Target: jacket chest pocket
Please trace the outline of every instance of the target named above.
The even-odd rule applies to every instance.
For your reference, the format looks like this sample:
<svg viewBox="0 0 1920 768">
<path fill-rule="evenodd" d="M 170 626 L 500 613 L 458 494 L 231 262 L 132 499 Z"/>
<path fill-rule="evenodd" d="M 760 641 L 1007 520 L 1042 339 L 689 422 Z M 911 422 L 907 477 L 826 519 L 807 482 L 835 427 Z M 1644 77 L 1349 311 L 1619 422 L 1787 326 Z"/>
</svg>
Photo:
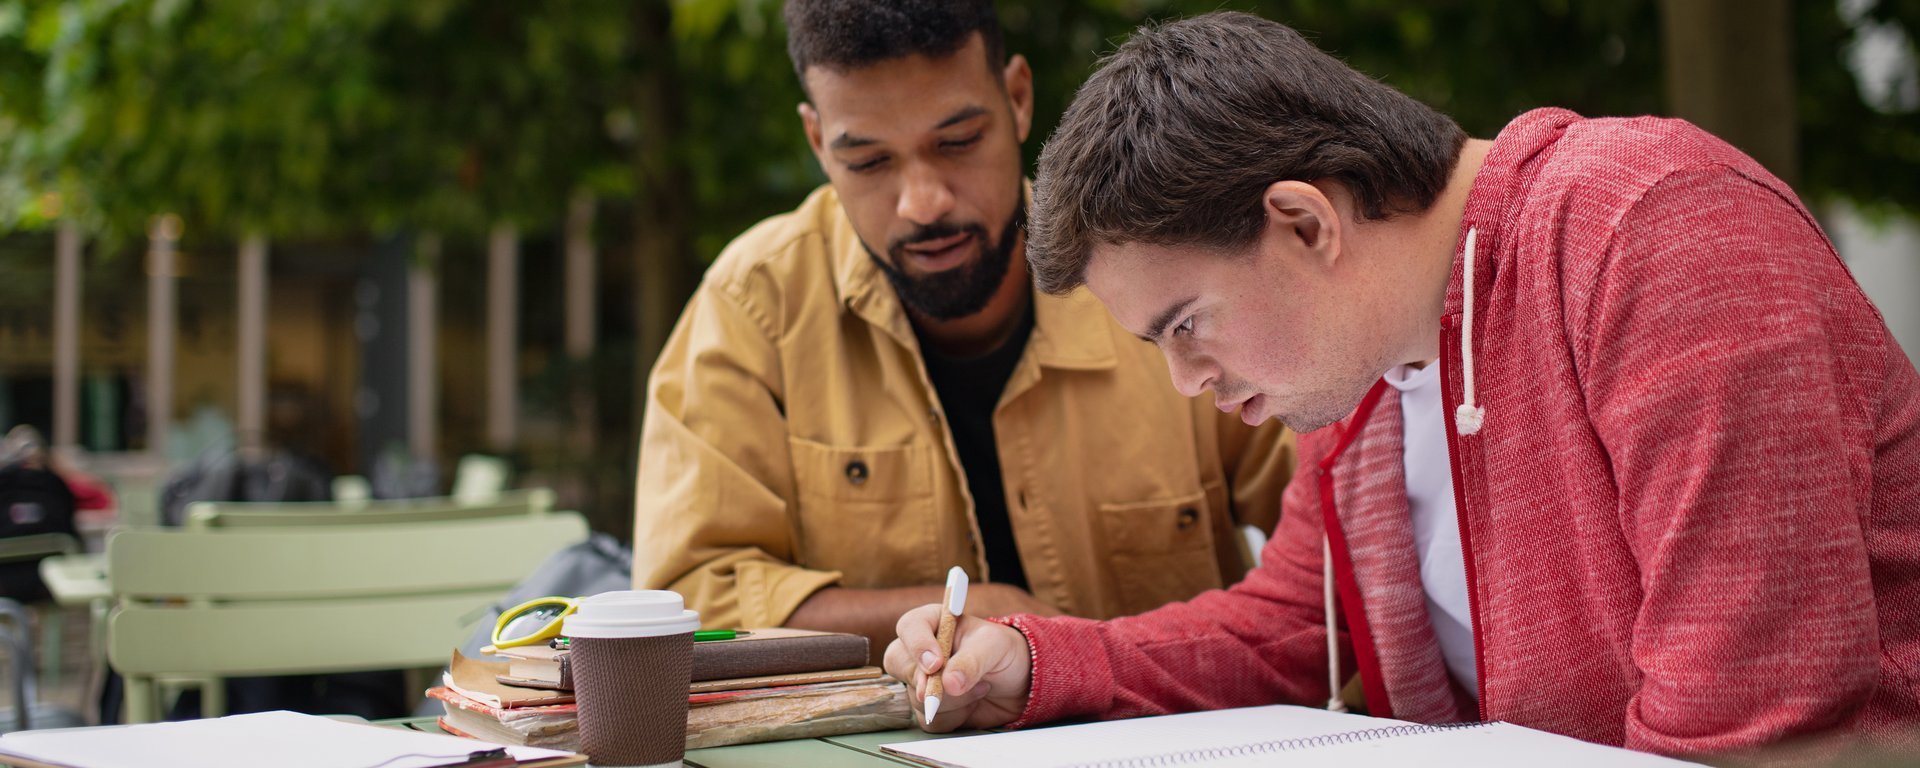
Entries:
<svg viewBox="0 0 1920 768">
<path fill-rule="evenodd" d="M 1101 504 L 1098 508 L 1101 529 L 1106 538 L 1112 579 L 1121 608 L 1118 615 L 1130 615 L 1192 597 L 1204 591 L 1223 586 L 1205 492 L 1199 492 L 1174 498 L 1121 504 Z"/>
<path fill-rule="evenodd" d="M 797 438 L 789 438 L 796 490 L 796 512 L 802 565 L 813 569 L 842 571 L 844 587 L 865 588 L 929 581 L 938 570 L 932 482 L 933 452 L 928 446 L 866 447 L 839 447 Z"/>
</svg>

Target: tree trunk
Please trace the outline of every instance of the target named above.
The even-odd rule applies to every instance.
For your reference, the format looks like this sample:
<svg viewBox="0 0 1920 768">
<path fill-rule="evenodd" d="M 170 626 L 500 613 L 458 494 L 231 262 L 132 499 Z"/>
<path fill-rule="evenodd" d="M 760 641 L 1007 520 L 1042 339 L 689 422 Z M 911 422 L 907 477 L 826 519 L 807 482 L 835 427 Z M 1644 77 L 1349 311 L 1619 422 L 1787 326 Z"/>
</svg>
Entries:
<svg viewBox="0 0 1920 768">
<path fill-rule="evenodd" d="M 428 232 L 420 235 L 408 269 L 408 389 L 408 449 L 415 459 L 439 461 L 438 386 L 438 270 L 440 265 L 442 242 L 438 233 Z"/>
<path fill-rule="evenodd" d="M 584 458 L 594 453 L 598 419 L 594 383 L 595 320 L 597 313 L 596 297 L 598 280 L 592 234 L 596 200 L 590 192 L 579 190 L 570 201 L 565 230 L 565 344 L 568 357 L 568 387 L 571 404 L 571 440 L 574 456 Z"/>
<path fill-rule="evenodd" d="M 518 292 L 517 280 L 519 254 L 516 229 L 509 223 L 497 223 L 489 237 L 487 297 L 487 439 L 490 451 L 503 452 L 513 449 L 517 436 L 517 360 Z"/>
<path fill-rule="evenodd" d="M 252 233 L 243 237 L 238 256 L 238 387 L 237 439 L 239 449 L 247 455 L 256 455 L 266 448 L 265 403 L 267 386 L 266 357 L 268 270 L 268 244 L 264 234 Z"/>
<path fill-rule="evenodd" d="M 1662 0 L 1661 6 L 1668 109 L 1672 115 L 1684 118 L 1743 150 L 1789 184 L 1796 184 L 1799 176 L 1799 138 L 1793 59 L 1792 8 L 1788 0 Z"/>
<path fill-rule="evenodd" d="M 685 105 L 670 27 L 671 13 L 668 3 L 634 2 L 634 45 L 642 57 L 633 95 L 638 127 L 632 159 L 640 193 L 636 196 L 634 254 L 636 269 L 637 352 L 636 423 L 644 412 L 644 382 L 699 276 L 691 252 L 691 174 L 683 158 Z"/>
<path fill-rule="evenodd" d="M 177 318 L 176 250 L 182 227 L 181 219 L 172 213 L 154 217 L 149 228 L 148 273 L 149 277 L 146 442 L 146 451 L 165 466 L 167 441 L 171 425 L 175 355 L 174 335 Z"/>
<path fill-rule="evenodd" d="M 592 238 L 595 214 L 596 200 L 592 193 L 580 189 L 570 200 L 565 226 L 565 343 L 568 356 L 577 362 L 590 357 L 595 346 L 596 284 L 595 245 Z"/>
<path fill-rule="evenodd" d="M 81 278 L 83 237 L 77 223 L 67 218 L 58 227 L 56 239 L 54 343 L 54 373 L 52 446 L 55 451 L 68 451 L 78 444 L 80 385 L 79 379 Z"/>
</svg>

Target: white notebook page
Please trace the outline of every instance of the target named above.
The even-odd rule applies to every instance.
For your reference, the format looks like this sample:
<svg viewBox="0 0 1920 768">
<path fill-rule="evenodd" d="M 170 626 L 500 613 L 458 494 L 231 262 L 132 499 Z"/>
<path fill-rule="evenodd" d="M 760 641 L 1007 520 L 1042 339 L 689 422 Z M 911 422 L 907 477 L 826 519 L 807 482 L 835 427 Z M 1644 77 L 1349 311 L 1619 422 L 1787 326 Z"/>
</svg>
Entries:
<svg viewBox="0 0 1920 768">
<path fill-rule="evenodd" d="M 285 768 L 332 768 L 372 766 L 383 768 L 413 768 L 444 765 L 497 745 L 451 736 L 333 720 L 329 718 L 278 711 L 199 720 L 110 727 L 17 732 L 0 737 L 0 757 L 11 755 L 48 763 L 93 768 L 170 768 L 174 766 L 201 768 L 238 768 L 270 765 Z M 522 761 L 569 755 L 564 751 L 508 745 L 509 754 Z"/>
<path fill-rule="evenodd" d="M 1323 745 L 1292 745 L 1292 749 L 1233 756 L 1216 753 L 1279 741 L 1389 729 L 1414 730 L 1405 722 L 1294 706 L 1274 705 L 883 745 L 885 751 L 928 764 L 956 768 L 1058 768 L 1092 765 L 1189 765 L 1231 768 L 1285 764 L 1289 768 L 1324 765 L 1345 768 L 1421 765 L 1471 765 L 1477 768 L 1527 767 L 1580 768 L 1607 766 L 1673 767 L 1689 763 L 1600 745 L 1502 723 L 1463 728 L 1433 730 Z"/>
</svg>

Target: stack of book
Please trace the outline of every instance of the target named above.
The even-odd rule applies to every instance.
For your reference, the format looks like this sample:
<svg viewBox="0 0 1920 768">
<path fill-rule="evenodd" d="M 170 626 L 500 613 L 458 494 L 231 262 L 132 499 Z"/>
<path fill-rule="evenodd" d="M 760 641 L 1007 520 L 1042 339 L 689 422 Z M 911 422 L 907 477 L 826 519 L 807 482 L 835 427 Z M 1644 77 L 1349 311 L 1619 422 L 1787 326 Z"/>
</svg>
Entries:
<svg viewBox="0 0 1920 768">
<path fill-rule="evenodd" d="M 869 665 L 867 639 L 857 635 L 779 628 L 750 630 L 733 639 L 696 642 L 694 649 L 687 737 L 687 749 L 796 738 L 804 738 L 905 728 L 912 724 L 904 685 Z M 568 650 L 540 647 L 502 649 L 506 661 L 471 660 L 456 652 L 442 685 L 426 692 L 446 705 L 441 725 L 447 731 L 500 743 L 578 750 L 579 740 Z"/>
</svg>

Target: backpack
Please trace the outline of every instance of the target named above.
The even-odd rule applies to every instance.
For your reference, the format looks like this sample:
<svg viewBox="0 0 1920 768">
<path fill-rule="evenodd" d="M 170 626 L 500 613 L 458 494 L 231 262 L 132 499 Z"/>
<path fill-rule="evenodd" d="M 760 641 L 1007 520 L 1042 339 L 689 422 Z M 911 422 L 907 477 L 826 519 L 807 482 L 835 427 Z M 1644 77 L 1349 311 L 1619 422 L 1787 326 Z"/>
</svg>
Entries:
<svg viewBox="0 0 1920 768">
<path fill-rule="evenodd" d="M 237 452 L 226 451 L 205 455 L 177 471 L 163 486 L 160 501 L 160 518 L 163 525 L 178 526 L 182 524 L 186 507 L 191 503 L 201 501 L 276 502 L 327 501 L 331 499 L 330 475 L 316 464 L 287 452 L 274 452 L 256 461 L 243 461 Z"/>
<path fill-rule="evenodd" d="M 78 537 L 74 522 L 75 498 L 66 483 L 51 470 L 16 464 L 0 467 L 0 539 L 52 533 Z M 0 595 L 25 603 L 47 600 L 50 596 L 38 573 L 38 558 L 28 561 L 0 564 Z"/>
</svg>

